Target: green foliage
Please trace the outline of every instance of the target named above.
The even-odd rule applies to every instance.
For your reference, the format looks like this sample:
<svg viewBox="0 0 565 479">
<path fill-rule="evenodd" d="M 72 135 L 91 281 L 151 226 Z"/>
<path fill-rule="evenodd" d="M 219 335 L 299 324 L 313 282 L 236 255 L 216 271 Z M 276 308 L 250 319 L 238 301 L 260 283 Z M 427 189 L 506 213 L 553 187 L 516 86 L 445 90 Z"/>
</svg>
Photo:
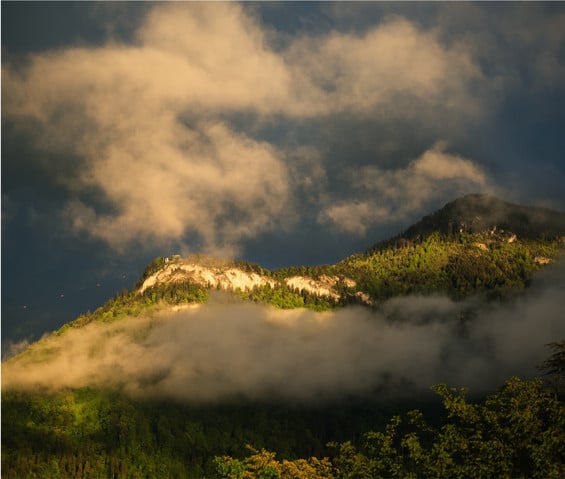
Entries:
<svg viewBox="0 0 565 479">
<path fill-rule="evenodd" d="M 74 328 L 80 328 L 93 321 L 106 322 L 111 322 L 129 317 L 137 317 L 143 314 L 148 314 L 166 305 L 175 305 L 189 303 L 202 303 L 208 300 L 208 289 L 192 283 L 160 283 L 148 288 L 141 295 L 135 291 L 123 290 L 92 313 L 88 312 L 80 316 L 75 320 L 64 325 L 58 330 L 54 334 L 59 336 Z"/>
<path fill-rule="evenodd" d="M 419 241 L 426 238 L 431 234 L 438 233 L 445 239 L 452 240 L 463 234 L 472 235 L 478 233 L 490 232 L 491 236 L 495 234 L 504 239 L 515 233 L 520 239 L 535 240 L 555 240 L 565 236 L 565 212 L 552 211 L 544 208 L 526 207 L 508 203 L 487 195 L 471 194 L 446 204 L 443 208 L 429 215 L 410 227 L 399 236 L 373 246 L 373 250 L 396 245 L 406 241 Z"/>
<path fill-rule="evenodd" d="M 4 390 L 2 398 L 2 478 L 26 478 L 175 477 L 217 477 L 214 456 L 229 456 L 243 460 L 249 451 L 244 444 L 251 444 L 260 449 L 276 449 L 284 460 L 327 454 L 325 444 L 328 440 L 343 440 L 386 420 L 387 409 L 377 402 L 361 410 L 356 404 L 292 406 L 236 400 L 215 404 L 183 404 L 167 401 L 133 399 L 116 391 L 84 388 L 57 392 Z M 229 470 L 236 478 L 237 462 Z M 284 466 L 291 471 L 292 464 Z"/>
<path fill-rule="evenodd" d="M 324 265 L 306 266 L 302 265 L 300 266 L 292 266 L 275 270 L 272 274 L 274 278 L 280 281 L 293 276 L 306 276 L 318 280 L 323 275 L 333 275 L 334 270 L 332 265 Z"/>
<path fill-rule="evenodd" d="M 68 478 L 127 477 L 186 477 L 187 469 L 180 459 L 166 452 L 147 423 L 147 411 L 135 407 L 133 402 L 113 393 L 83 389 L 56 394 L 15 392 L 3 392 L 2 441 L 2 455 L 3 477 L 54 477 Z"/>
<path fill-rule="evenodd" d="M 505 239 L 487 233 L 469 234 L 463 233 L 448 239 L 435 232 L 422 240 L 412 241 L 407 240 L 362 254 L 349 257 L 335 266 L 336 272 L 356 280 L 358 290 L 367 292 L 374 301 L 381 301 L 399 295 L 445 293 L 455 299 L 461 299 L 482 292 L 486 293 L 492 298 L 503 298 L 528 286 L 535 271 L 540 270 L 539 257 L 553 261 L 561 254 L 563 246 L 559 240 L 538 240 L 509 242 Z"/>
<path fill-rule="evenodd" d="M 272 287 L 268 284 L 256 287 L 249 291 L 240 292 L 240 296 L 245 299 L 251 300 L 257 302 L 263 302 L 282 309 L 291 309 L 305 307 L 304 299 L 290 289 L 283 283 L 279 283 Z"/>
<path fill-rule="evenodd" d="M 238 294 L 242 299 L 269 304 L 281 309 L 307 308 L 317 311 L 324 311 L 332 309 L 336 306 L 336 302 L 330 298 L 316 295 L 305 290 L 300 291 L 289 287 L 286 283 L 278 283 L 273 286 L 266 284 L 262 286 L 257 286 L 249 291 L 238 291 Z"/>
<path fill-rule="evenodd" d="M 231 479 L 320 479 L 331 477 L 332 466 L 328 458 L 325 457 L 321 459 L 314 457 L 307 459 L 299 459 L 291 461 L 287 460 L 279 461 L 275 459 L 276 454 L 262 449 L 259 451 L 250 446 L 246 447 L 253 453 L 242 461 L 228 456 L 216 457 L 214 461 L 217 473 L 220 478 Z"/>
<path fill-rule="evenodd" d="M 437 427 L 429 425 L 420 411 L 409 411 L 405 420 L 395 415 L 383 431 L 372 431 L 365 434 L 365 443 L 358 448 L 349 441 L 329 444 L 336 452 L 330 463 L 327 458 L 318 459 L 316 464 L 311 457 L 309 464 L 314 464 L 312 475 L 290 477 L 359 478 L 392 478 L 445 477 L 464 478 L 487 477 L 508 478 L 521 477 L 544 478 L 559 478 L 565 476 L 565 405 L 543 386 L 542 380 L 524 381 L 514 377 L 505 383 L 499 392 L 488 397 L 483 403 L 473 404 L 467 402 L 464 389 L 458 390 L 440 384 L 433 389 L 442 397 L 445 413 Z M 260 477 L 258 473 L 268 466 L 276 469 L 282 478 L 283 463 L 275 460 L 275 453 L 262 450 L 241 461 L 224 456 L 215 460 L 219 477 Z M 237 465 L 238 476 L 229 476 L 231 465 Z"/>
<path fill-rule="evenodd" d="M 264 268 L 260 265 L 256 263 L 252 263 L 248 261 L 242 260 L 238 260 L 233 263 L 233 266 L 245 272 L 250 273 L 255 273 L 262 276 L 270 276 L 271 272 L 267 269 Z"/>
<path fill-rule="evenodd" d="M 489 397 L 481 404 L 471 404 L 466 401 L 464 390 L 449 389 L 444 385 L 435 386 L 435 390 L 442 397 L 446 415 L 441 426 L 435 428 L 428 425 L 418 411 L 408 415 L 408 430 L 399 434 L 400 417 L 394 417 L 384 433 L 372 432 L 366 435 L 365 455 L 370 466 L 370 477 L 562 477 L 565 472 L 565 407 L 555 396 L 542 387 L 541 381 L 524 381 L 514 378 L 507 382 L 499 392 Z"/>
<path fill-rule="evenodd" d="M 153 305 L 161 303 L 176 305 L 186 303 L 202 303 L 207 301 L 208 297 L 208 290 L 202 286 L 192 283 L 182 282 L 184 283 L 169 283 L 165 284 L 161 283 L 146 289 L 141 296 L 144 303 L 148 305 Z"/>
</svg>

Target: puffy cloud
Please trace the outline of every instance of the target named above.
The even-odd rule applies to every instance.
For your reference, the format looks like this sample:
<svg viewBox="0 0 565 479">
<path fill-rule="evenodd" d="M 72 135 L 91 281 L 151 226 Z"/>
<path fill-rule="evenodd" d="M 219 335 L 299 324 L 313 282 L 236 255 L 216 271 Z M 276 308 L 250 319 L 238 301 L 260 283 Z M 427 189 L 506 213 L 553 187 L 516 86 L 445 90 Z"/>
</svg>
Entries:
<svg viewBox="0 0 565 479">
<path fill-rule="evenodd" d="M 287 107 L 291 80 L 284 61 L 268 47 L 265 35 L 258 23 L 244 12 L 239 4 L 230 3 L 213 5 L 199 4 L 175 4 L 154 8 L 138 32 L 139 39 L 145 50 L 152 50 L 167 58 L 170 63 L 169 68 L 162 72 L 164 77 L 156 82 L 156 88 L 164 88 L 172 95 L 185 95 L 190 104 L 206 110 L 249 109 L 259 113 L 270 113 Z"/>
<path fill-rule="evenodd" d="M 70 49 L 34 57 L 25 72 L 7 71 L 5 82 L 10 93 L 5 110 L 10 117 L 36 121 L 40 143 L 45 150 L 80 158 L 81 162 L 72 174 L 63 175 L 55 164 L 50 169 L 76 197 L 67 208 L 75 227 L 120 248 L 135 240 L 181 240 L 185 234 L 196 234 L 204 249 L 218 253 L 233 253 L 245 238 L 270 227 L 283 211 L 288 195 L 287 169 L 275 147 L 237 132 L 217 116 L 209 117 L 205 110 L 247 107 L 259 110 L 266 100 L 261 95 L 282 90 L 265 76 L 276 75 L 275 56 L 262 50 L 259 29 L 253 28 L 237 5 L 227 5 L 223 8 L 156 8 L 139 33 L 141 45 L 129 47 L 114 45 L 92 49 Z M 186 38 L 173 48 L 165 35 L 172 31 L 175 39 Z M 97 202 L 110 206 L 105 211 L 84 192 L 98 194 Z M 189 27 L 189 34 L 179 35 L 179 28 Z M 213 38 L 222 39 L 210 46 Z M 236 35 L 226 37 L 226 30 Z M 227 61 L 237 51 L 239 56 Z"/>
<path fill-rule="evenodd" d="M 427 151 L 409 167 L 414 176 L 426 177 L 432 180 L 461 180 L 471 182 L 481 186 L 486 184 L 487 180 L 486 175 L 482 169 L 471 161 L 458 156 L 445 153 L 446 143 L 439 142 Z"/>
<path fill-rule="evenodd" d="M 287 194 L 287 172 L 277 153 L 271 146 L 237 134 L 221 123 L 200 124 L 197 130 L 184 130 L 176 137 L 152 139 L 151 132 L 143 140 L 125 139 L 123 144 L 114 143 L 103 160 L 96 161 L 90 171 L 75 187 L 102 186 L 106 195 L 119 209 L 117 213 L 99 214 L 80 202 L 72 204 L 69 210 L 77 229 L 86 229 L 114 245 L 125 239 L 155 239 L 180 238 L 186 233 L 197 233 L 207 247 L 216 251 L 221 246 L 237 245 L 241 240 L 269 226 L 273 217 L 281 216 Z"/>
<path fill-rule="evenodd" d="M 300 86 L 305 92 L 312 91 L 313 104 L 309 111 L 332 112 L 354 111 L 367 112 L 386 106 L 396 114 L 406 113 L 401 110 L 395 112 L 394 102 L 404 96 L 437 106 L 456 109 L 469 114 L 477 111 L 478 101 L 472 101 L 471 84 L 481 78 L 481 72 L 466 49 L 458 46 L 447 48 L 441 44 L 436 33 L 419 29 L 413 23 L 401 18 L 392 18 L 361 35 L 347 34 L 334 32 L 322 37 L 305 37 L 296 41 L 285 54 Z"/>
<path fill-rule="evenodd" d="M 417 209 L 419 205 L 438 195 L 451 195 L 464 193 L 465 188 L 485 189 L 488 185 L 488 177 L 481 167 L 470 160 L 445 152 L 446 144 L 439 142 L 405 167 L 400 169 L 383 171 L 373 166 L 366 167 L 354 175 L 354 182 L 357 187 L 365 190 L 381 198 L 396 201 L 401 210 Z"/>
<path fill-rule="evenodd" d="M 356 198 L 365 198 L 365 200 L 348 200 L 328 207 L 319 214 L 319 221 L 330 224 L 349 233 L 362 235 L 371 224 L 378 222 L 403 220 L 407 215 L 424 210 L 431 201 L 442 199 L 448 200 L 456 196 L 475 191 L 487 191 L 493 187 L 484 169 L 470 160 L 446 152 L 447 145 L 443 142 L 438 142 L 416 159 L 403 168 L 383 170 L 375 166 L 367 166 L 352 174 L 350 178 Z"/>
<path fill-rule="evenodd" d="M 391 219 L 390 211 L 386 208 L 380 207 L 373 203 L 366 201 L 350 201 L 331 206 L 322 212 L 319 216 L 319 221 L 323 223 L 329 223 L 342 230 L 348 233 L 361 236 L 365 234 L 369 225 L 381 220 L 386 222 Z"/>
</svg>

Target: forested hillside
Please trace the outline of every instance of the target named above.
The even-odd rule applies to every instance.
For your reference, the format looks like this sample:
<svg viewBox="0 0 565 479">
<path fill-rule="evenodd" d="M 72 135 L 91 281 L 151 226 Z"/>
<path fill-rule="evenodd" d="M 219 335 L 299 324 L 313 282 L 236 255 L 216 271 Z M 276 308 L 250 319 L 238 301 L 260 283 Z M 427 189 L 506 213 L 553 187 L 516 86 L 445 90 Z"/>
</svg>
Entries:
<svg viewBox="0 0 565 479">
<path fill-rule="evenodd" d="M 397 237 L 370 247 L 366 252 L 351 256 L 333 265 L 297 266 L 271 271 L 259 265 L 245 261 L 229 261 L 197 255 L 185 259 L 158 257 L 147 267 L 131 290 L 123 290 L 93 313 L 88 312 L 62 328 L 59 332 L 95 321 L 106 321 L 143 314 L 172 305 L 207 302 L 210 291 L 223 290 L 244 300 L 266 303 L 282 309 L 305 308 L 322 311 L 353 304 L 375 307 L 383 301 L 396 296 L 442 294 L 458 300 L 483 293 L 491 299 L 505 299 L 521 293 L 530 283 L 535 272 L 556 261 L 565 249 L 565 214 L 544 209 L 521 207 L 483 196 L 472 195 L 453 202 L 414 225 Z M 228 273 L 255 279 L 242 287 L 237 282 L 221 281 Z M 187 267 L 205 272 L 205 276 L 186 273 Z M 148 282 L 166 271 L 158 281 Z"/>
<path fill-rule="evenodd" d="M 318 407 L 302 407 L 282 404 L 237 400 L 216 404 L 186 404 L 168 401 L 135 400 L 123 394 L 86 388 L 63 391 L 55 394 L 38 391 L 33 393 L 12 391 L 3 394 L 2 435 L 2 476 L 8 478 L 54 477 L 75 478 L 176 477 L 217 477 L 214 457 L 226 455 L 242 457 L 248 454 L 246 444 L 278 451 L 283 457 L 292 458 L 326 455 L 331 451 L 326 442 L 353 440 L 362 432 L 385 424 L 391 414 L 401 410 L 378 402 L 367 404 L 352 403 L 329 404 Z"/>
<path fill-rule="evenodd" d="M 441 398 L 442 410 L 434 403 L 423 404 L 423 410 L 414 410 L 418 402 L 390 404 L 374 400 L 333 403 L 304 407 L 273 403 L 237 401 L 208 405 L 136 400 L 119 393 L 85 388 L 56 393 L 11 391 L 2 393 L 2 475 L 7 478 L 143 478 L 148 477 L 191 478 L 282 478 L 477 477 L 509 478 L 518 477 L 561 478 L 565 473 L 565 405 L 553 386 L 563 380 L 563 346 L 561 342 L 546 365 L 546 371 L 553 372 L 553 382 L 510 380 L 497 392 L 478 403 L 469 402 L 464 391 L 438 385 L 433 388 Z"/>
<path fill-rule="evenodd" d="M 478 477 L 507 478 L 521 477 L 544 478 L 561 478 L 565 473 L 565 405 L 557 400 L 555 394 L 544 388 L 541 381 L 524 381 L 514 378 L 505 383 L 499 392 L 488 397 L 480 404 L 468 403 L 464 392 L 438 384 L 434 389 L 442 399 L 444 410 L 436 425 L 431 425 L 421 411 L 413 410 L 402 416 L 394 416 L 383 430 L 367 432 L 358 446 L 349 441 L 329 444 L 334 450 L 330 456 L 295 460 L 277 460 L 276 453 L 253 449 L 243 461 L 226 455 L 216 459 L 218 473 L 224 478 L 266 477 L 279 478 L 360 478 Z"/>
<path fill-rule="evenodd" d="M 425 363 L 432 354 L 431 368 L 451 368 L 449 361 L 469 360 L 471 367 L 502 365 L 509 350 L 494 351 L 501 332 L 489 323 L 527 311 L 527 318 L 538 315 L 538 305 L 550 304 L 554 315 L 560 288 L 552 288 L 550 297 L 538 292 L 534 303 L 528 303 L 529 287 L 542 269 L 558 266 L 565 246 L 564 213 L 514 206 L 488 197 L 470 196 L 450 203 L 400 235 L 332 265 L 296 266 L 272 271 L 253 263 L 204 257 L 159 257 L 149 264 L 131 290 L 124 289 L 93 312 L 87 312 L 3 364 L 2 411 L 2 476 L 8 478 L 132 478 L 136 477 L 281 478 L 472 477 L 565 477 L 565 407 L 563 401 L 563 342 L 555 342 L 549 359 L 542 365 L 543 379 L 508 378 L 498 390 L 466 392 L 443 384 L 424 383 L 438 395 L 424 394 L 415 378 L 393 377 L 394 365 L 412 359 L 410 349 L 385 356 L 389 369 L 373 370 L 369 353 L 390 347 L 381 337 L 397 338 L 400 330 L 419 335 L 407 342 Z M 176 369 L 187 368 L 200 388 L 232 380 L 220 366 L 241 361 L 241 384 L 252 386 L 253 373 L 262 389 L 272 376 L 278 378 L 259 395 L 235 388 L 226 395 L 204 400 L 183 383 L 172 384 L 187 389 L 180 395 L 157 392 Z M 58 374 L 81 368 L 88 372 L 67 384 L 33 386 L 33 375 L 41 376 L 47 365 Z M 316 374 L 329 374 L 332 393 L 315 388 L 300 396 L 311 384 L 291 381 L 306 369 L 322 365 L 307 380 L 316 383 Z M 207 302 L 222 305 L 222 321 L 215 322 L 214 312 L 200 317 L 181 314 Z M 412 301 L 404 319 L 381 311 L 394 300 L 399 308 L 403 298 Z M 198 318 L 211 324 L 210 329 L 200 328 L 202 337 L 179 337 Z M 426 307 L 434 330 L 426 336 L 425 322 L 409 316 Z M 331 357 L 339 351 L 353 368 L 335 371 L 341 365 Z M 83 383 L 88 374 L 97 379 L 116 376 L 113 383 Z M 273 310 L 286 315 L 298 308 L 312 309 L 302 316 L 274 316 Z M 424 365 L 403 366 L 425 378 Z M 232 336 L 247 340 L 222 350 Z M 433 351 L 436 337 L 444 337 L 440 352 Z M 250 356 L 238 356 L 239 347 L 251 350 Z M 226 354 L 225 362 L 215 362 L 214 354 Z M 179 342 L 179 352 L 162 350 Z M 298 362 L 285 362 L 285 356 L 298 355 Z M 264 334 L 256 336 L 251 326 L 261 327 Z M 158 352 L 160 357 L 145 357 L 146 351 Z M 480 316 L 488 309 L 491 315 L 481 323 Z M 130 377 L 136 376 L 136 389 L 131 390 Z M 198 351 L 203 362 L 191 361 Z M 137 355 L 130 360 L 120 361 L 127 354 Z M 303 320 L 309 328 L 295 326 Z M 461 311 L 473 311 L 463 319 Z"/>
</svg>

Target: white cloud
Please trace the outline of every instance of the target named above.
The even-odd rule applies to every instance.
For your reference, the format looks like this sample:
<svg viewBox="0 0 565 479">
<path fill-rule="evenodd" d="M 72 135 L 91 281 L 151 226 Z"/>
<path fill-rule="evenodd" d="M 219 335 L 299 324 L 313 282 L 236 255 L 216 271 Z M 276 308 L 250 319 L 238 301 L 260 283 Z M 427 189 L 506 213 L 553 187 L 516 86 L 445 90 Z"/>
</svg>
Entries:
<svg viewBox="0 0 565 479">
<path fill-rule="evenodd" d="M 328 223 L 345 232 L 359 236 L 363 236 L 370 225 L 381 221 L 385 222 L 391 219 L 391 213 L 387 208 L 383 208 L 371 202 L 365 201 L 346 201 L 329 207 L 319 214 L 318 220 L 323 223 Z"/>
<path fill-rule="evenodd" d="M 282 215 L 287 195 L 287 172 L 276 151 L 268 144 L 255 141 L 235 133 L 221 123 L 200 124 L 198 129 L 180 131 L 178 136 L 164 139 L 147 136 L 141 140 L 133 139 L 113 143 L 103 158 L 94 163 L 89 173 L 75 187 L 103 185 L 105 194 L 120 210 L 115 214 L 99 215 L 92 211 L 85 215 L 87 206 L 77 201 L 69 211 L 78 229 L 87 229 L 94 235 L 117 245 L 125 238 L 164 240 L 168 238 L 180 238 L 186 233 L 197 233 L 210 250 L 239 244 L 242 239 L 254 236 L 259 231 L 270 226 L 272 219 Z"/>
<path fill-rule="evenodd" d="M 80 157 L 84 163 L 74 176 L 61 176 L 55 164 L 50 168 L 63 184 L 76 196 L 67 209 L 75 228 L 102 239 L 117 248 L 123 248 L 134 240 L 180 241 L 187 234 L 196 233 L 205 250 L 221 254 L 233 254 L 245 239 L 269 228 L 283 216 L 289 193 L 287 168 L 275 147 L 237 132 L 218 115 L 219 110 L 249 108 L 259 111 L 268 103 L 263 96 L 275 97 L 285 87 L 274 83 L 283 78 L 277 71 L 282 62 L 263 48 L 260 29 L 244 16 L 238 4 L 211 7 L 202 5 L 159 7 L 153 10 L 139 33 L 140 45 L 130 47 L 115 45 L 91 49 L 69 49 L 33 57 L 26 72 L 7 71 L 5 82 L 10 93 L 5 110 L 9 116 L 27 121 L 34 119 L 40 126 L 38 134 L 42 147 L 48 151 Z M 103 202 L 111 204 L 111 214 L 98 209 L 81 192 L 93 190 L 101 192 Z M 186 123 L 187 116 L 194 120 L 191 125 Z"/>
<path fill-rule="evenodd" d="M 305 37 L 295 42 L 285 55 L 301 88 L 307 92 L 312 90 L 310 111 L 329 112 L 353 111 L 366 112 L 391 103 L 402 96 L 412 97 L 431 104 L 458 110 L 470 114 L 476 111 L 479 103 L 471 100 L 470 83 L 481 79 L 480 69 L 473 63 L 473 59 L 465 49 L 457 47 L 447 48 L 440 43 L 436 33 L 423 31 L 405 19 L 397 18 L 376 26 L 362 36 L 335 32 L 323 37 Z"/>
<path fill-rule="evenodd" d="M 409 168 L 414 176 L 423 176 L 433 180 L 445 180 L 447 179 L 457 181 L 459 180 L 468 181 L 483 187 L 487 182 L 487 177 L 484 171 L 480 167 L 469 160 L 459 156 L 445 153 L 447 145 L 443 142 L 439 142 L 410 165 Z"/>
<path fill-rule="evenodd" d="M 349 200 L 328 207 L 319 214 L 319 222 L 331 224 L 336 228 L 352 234 L 363 235 L 372 224 L 387 221 L 396 221 L 404 219 L 406 215 L 425 210 L 430 201 L 442 199 L 448 200 L 467 193 L 480 191 L 484 192 L 489 191 L 492 186 L 487 174 L 480 166 L 469 160 L 445 151 L 447 145 L 443 142 L 438 142 L 419 157 L 411 162 L 404 168 L 384 170 L 374 166 L 368 166 L 353 174 L 351 180 L 355 196 L 366 200 Z"/>
</svg>

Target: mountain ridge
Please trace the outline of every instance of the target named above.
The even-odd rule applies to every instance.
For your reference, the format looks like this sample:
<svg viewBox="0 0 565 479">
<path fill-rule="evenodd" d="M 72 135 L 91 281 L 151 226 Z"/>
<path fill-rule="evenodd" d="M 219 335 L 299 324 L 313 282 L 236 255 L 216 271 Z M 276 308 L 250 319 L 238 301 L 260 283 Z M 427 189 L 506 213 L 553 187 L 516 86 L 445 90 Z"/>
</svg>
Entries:
<svg viewBox="0 0 565 479">
<path fill-rule="evenodd" d="M 89 312 L 64 325 L 53 334 L 59 335 L 70 329 L 83 326 L 93 321 L 107 322 L 191 303 L 205 303 L 213 291 L 219 290 L 231 295 L 234 299 L 268 304 L 282 309 L 305 308 L 322 311 L 350 305 L 375 307 L 394 296 L 444 294 L 458 301 L 475 294 L 485 294 L 493 299 L 509 297 L 527 288 L 535 272 L 556 260 L 565 249 L 565 213 L 545 209 L 519 206 L 483 195 L 469 195 L 448 203 L 442 208 L 409 227 L 403 234 L 369 248 L 363 253 L 354 254 L 332 265 L 295 266 L 272 271 L 250 262 L 214 258 L 203 255 L 159 257 L 149 264 L 131 290 L 123 290 L 93 312 Z"/>
</svg>

